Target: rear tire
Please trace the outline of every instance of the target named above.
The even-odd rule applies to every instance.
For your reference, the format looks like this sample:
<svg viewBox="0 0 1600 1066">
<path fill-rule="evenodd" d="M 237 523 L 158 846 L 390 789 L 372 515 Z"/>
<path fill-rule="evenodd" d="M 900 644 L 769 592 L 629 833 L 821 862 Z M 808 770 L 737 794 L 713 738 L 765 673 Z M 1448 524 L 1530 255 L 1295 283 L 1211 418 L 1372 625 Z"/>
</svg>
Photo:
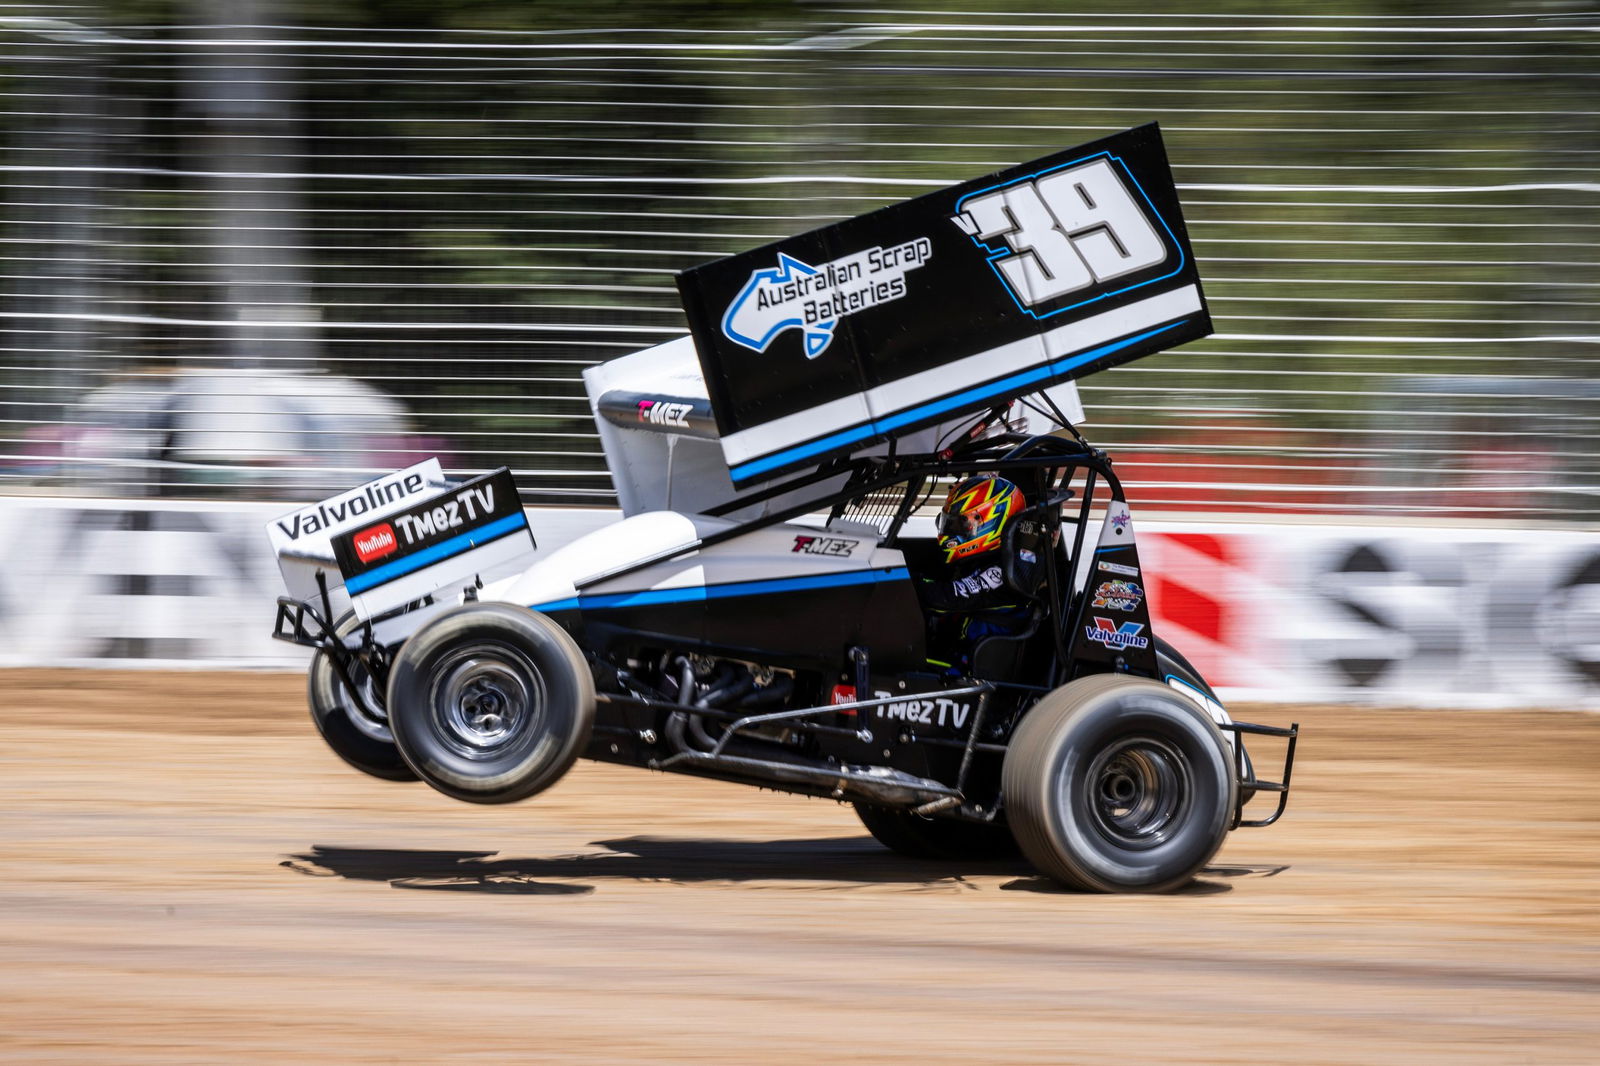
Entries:
<svg viewBox="0 0 1600 1066">
<path fill-rule="evenodd" d="M 387 717 L 370 676 L 357 660 L 350 665 L 351 678 L 359 692 L 355 699 L 340 679 L 326 651 L 317 651 L 308 672 L 307 695 L 310 714 L 319 733 L 330 749 L 349 765 L 371 776 L 387 780 L 407 782 L 416 781 L 417 776 L 406 763 L 395 745 Z M 342 640 L 361 624 L 353 613 L 348 613 L 335 624 L 335 635 Z"/>
<path fill-rule="evenodd" d="M 390 672 L 388 703 L 391 727 L 403 759 L 428 785 L 455 798 L 474 803 L 506 803 L 524 799 L 552 785 L 568 770 L 590 738 L 596 703 L 592 676 L 577 645 L 568 634 L 546 616 L 506 603 L 473 603 L 445 612 L 419 630 L 403 645 Z"/>
<path fill-rule="evenodd" d="M 1122 675 L 1094 675 L 1051 692 L 1026 714 L 1009 743 L 1003 769 L 1003 795 L 1010 826 L 1024 855 L 1043 873 L 1069 886 L 1099 892 L 1163 892 L 1185 885 L 1216 854 L 1230 827 L 1238 794 L 1229 747 L 1210 718 L 1189 699 L 1154 681 Z"/>
<path fill-rule="evenodd" d="M 855 804 L 856 813 L 873 837 L 890 850 L 913 858 L 943 860 L 979 860 L 1013 858 L 1019 853 L 1016 842 L 1004 824 L 989 824 L 923 817 L 907 811 Z"/>
</svg>

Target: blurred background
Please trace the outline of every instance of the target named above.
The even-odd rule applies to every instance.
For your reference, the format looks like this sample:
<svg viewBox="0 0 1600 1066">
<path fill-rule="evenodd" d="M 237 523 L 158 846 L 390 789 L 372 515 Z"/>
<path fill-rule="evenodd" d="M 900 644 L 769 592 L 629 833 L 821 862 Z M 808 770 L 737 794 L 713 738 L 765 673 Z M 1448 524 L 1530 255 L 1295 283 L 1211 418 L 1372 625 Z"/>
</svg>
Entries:
<svg viewBox="0 0 1600 1066">
<path fill-rule="evenodd" d="M 1600 16 L 1591 2 L 1356 0 L 1300 6 L 1226 2 L 1069 6 L 1024 0 L 546 3 L 517 0 L 110 0 L 0 5 L 5 267 L 0 314 L 0 494 L 312 499 L 433 453 L 461 473 L 511 464 L 530 502 L 606 505 L 614 498 L 579 379 L 584 367 L 686 332 L 673 281 L 675 271 L 1153 119 L 1161 123 L 1218 331 L 1211 339 L 1082 382 L 1091 438 L 1114 453 L 1132 494 L 1148 511 L 1593 521 L 1600 513 L 1600 349 Z"/>
</svg>

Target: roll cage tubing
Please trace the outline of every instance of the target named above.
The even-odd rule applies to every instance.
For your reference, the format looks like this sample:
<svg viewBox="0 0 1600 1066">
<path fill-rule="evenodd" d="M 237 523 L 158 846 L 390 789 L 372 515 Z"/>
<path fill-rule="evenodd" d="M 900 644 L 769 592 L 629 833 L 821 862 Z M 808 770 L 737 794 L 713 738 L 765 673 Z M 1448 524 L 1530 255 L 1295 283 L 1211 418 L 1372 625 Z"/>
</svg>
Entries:
<svg viewBox="0 0 1600 1066">
<path fill-rule="evenodd" d="M 1057 486 L 1046 499 L 1021 513 L 1040 511 L 1053 545 L 1061 526 L 1060 508 L 1073 494 L 1064 489 L 1080 467 L 1087 474 L 1068 563 L 1074 567 L 1081 554 L 1098 478 L 1105 480 L 1113 502 L 1127 502 L 1106 452 L 1092 447 L 1073 429 L 1073 440 L 1051 435 L 1028 436 L 1010 433 L 978 441 L 945 458 L 934 455 L 896 456 L 891 448 L 889 456 L 856 459 L 824 465 L 809 473 L 708 510 L 711 516 L 742 509 L 848 473 L 847 482 L 833 491 L 668 550 L 575 581 L 578 590 L 738 538 L 744 534 L 900 484 L 908 485 L 881 542 L 891 547 L 912 511 L 923 484 L 930 478 L 988 472 L 1000 474 L 1046 471 L 1048 484 Z M 1063 618 L 1072 614 L 1073 583 L 1069 572 L 1065 586 L 1058 570 L 1059 552 L 1046 552 L 1051 608 L 1049 612 L 1057 656 L 1057 680 L 1069 654 Z"/>
</svg>

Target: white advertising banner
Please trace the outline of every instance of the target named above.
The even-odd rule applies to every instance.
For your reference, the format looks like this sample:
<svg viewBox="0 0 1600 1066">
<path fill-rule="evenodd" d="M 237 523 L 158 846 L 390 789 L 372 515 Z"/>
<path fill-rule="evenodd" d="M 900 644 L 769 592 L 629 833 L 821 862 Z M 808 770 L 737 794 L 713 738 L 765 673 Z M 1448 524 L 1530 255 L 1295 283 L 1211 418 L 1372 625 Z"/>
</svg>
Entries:
<svg viewBox="0 0 1600 1066">
<path fill-rule="evenodd" d="M 1600 537 L 1585 531 L 1532 527 L 1203 523 L 1142 520 L 1139 542 L 1154 630 L 1179 648 L 1228 699 L 1461 707 L 1534 706 L 1600 709 Z M 286 511 L 282 504 L 225 504 L 0 498 L 0 541 L 7 556 L 0 583 L 0 666 L 142 666 L 213 669 L 303 669 L 308 652 L 269 637 L 282 580 L 263 526 Z M 619 517 L 611 510 L 535 508 L 526 512 L 541 555 Z"/>
<path fill-rule="evenodd" d="M 80 666 L 227 669 L 250 668 L 303 669 L 310 652 L 271 638 L 276 598 L 284 593 L 284 580 L 265 527 L 290 511 L 284 503 L 245 504 L 30 498 L 0 498 L 0 540 L 6 561 L 0 573 L 0 666 Z M 619 517 L 611 510 L 530 508 L 526 512 L 542 553 Z"/>
<path fill-rule="evenodd" d="M 1574 706 L 1600 708 L 1600 538 L 1589 532 L 1548 528 L 1216 524 L 1167 525 L 1140 541 L 1156 630 L 1186 653 L 1213 684 L 1239 698 L 1305 701 L 1342 700 L 1443 707 Z"/>
</svg>

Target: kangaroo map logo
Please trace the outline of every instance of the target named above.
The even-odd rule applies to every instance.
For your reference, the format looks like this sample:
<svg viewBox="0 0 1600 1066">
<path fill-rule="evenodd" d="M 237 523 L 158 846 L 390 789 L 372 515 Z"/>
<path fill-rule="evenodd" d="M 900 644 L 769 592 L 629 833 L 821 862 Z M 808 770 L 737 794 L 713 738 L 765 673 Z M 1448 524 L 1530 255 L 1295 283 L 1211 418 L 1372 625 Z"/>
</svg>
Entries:
<svg viewBox="0 0 1600 1066">
<path fill-rule="evenodd" d="M 1175 250 L 1178 262 L 1168 278 L 1183 268 L 1183 255 L 1171 233 L 1119 159 L 1105 154 L 961 197 L 950 220 L 983 250 L 993 271 L 1001 278 L 1021 309 L 1036 318 L 1045 318 L 1109 295 L 1110 282 L 1163 264 Z M 1060 306 L 1054 303 L 1077 294 L 1086 298 Z"/>
<path fill-rule="evenodd" d="M 932 241 L 918 238 L 892 248 L 874 247 L 814 266 L 779 251 L 777 267 L 753 271 L 747 283 L 727 308 L 721 323 L 722 333 L 736 344 L 763 353 L 781 333 L 791 328 L 800 330 L 806 358 L 815 359 L 829 347 L 840 319 L 903 297 L 907 291 L 907 273 L 926 264 L 932 257 Z"/>
</svg>

